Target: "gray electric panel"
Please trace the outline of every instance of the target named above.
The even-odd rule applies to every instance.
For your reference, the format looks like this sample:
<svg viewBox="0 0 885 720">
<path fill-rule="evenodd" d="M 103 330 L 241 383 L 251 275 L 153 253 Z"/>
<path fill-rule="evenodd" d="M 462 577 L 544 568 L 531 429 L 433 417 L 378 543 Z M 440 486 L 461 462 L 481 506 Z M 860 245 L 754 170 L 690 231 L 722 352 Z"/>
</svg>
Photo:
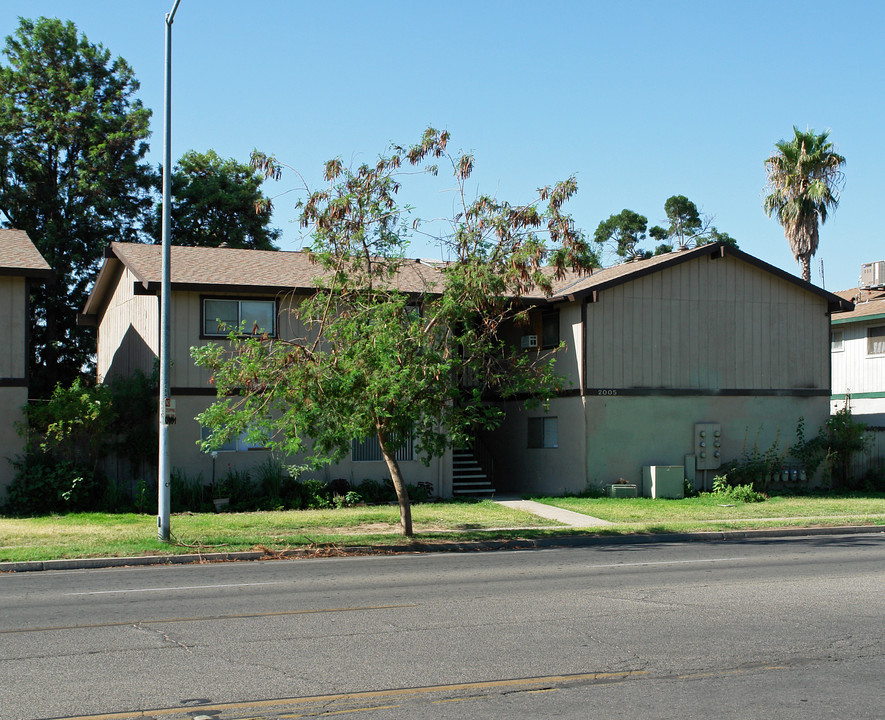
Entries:
<svg viewBox="0 0 885 720">
<path fill-rule="evenodd" d="M 717 423 L 696 423 L 694 427 L 694 452 L 697 470 L 714 469 L 720 468 L 721 463 L 721 425 Z"/>
</svg>

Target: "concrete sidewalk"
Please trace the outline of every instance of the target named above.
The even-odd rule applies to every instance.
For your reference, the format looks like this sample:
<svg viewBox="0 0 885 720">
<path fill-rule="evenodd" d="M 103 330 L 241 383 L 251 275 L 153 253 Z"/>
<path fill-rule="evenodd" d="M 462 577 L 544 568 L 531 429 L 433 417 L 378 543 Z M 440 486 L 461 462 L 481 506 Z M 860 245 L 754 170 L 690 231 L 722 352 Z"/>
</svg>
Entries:
<svg viewBox="0 0 885 720">
<path fill-rule="evenodd" d="M 533 514 L 546 519 L 555 520 L 571 527 L 581 528 L 606 526 L 614 523 L 584 514 L 528 500 L 495 500 L 498 504 Z"/>
</svg>

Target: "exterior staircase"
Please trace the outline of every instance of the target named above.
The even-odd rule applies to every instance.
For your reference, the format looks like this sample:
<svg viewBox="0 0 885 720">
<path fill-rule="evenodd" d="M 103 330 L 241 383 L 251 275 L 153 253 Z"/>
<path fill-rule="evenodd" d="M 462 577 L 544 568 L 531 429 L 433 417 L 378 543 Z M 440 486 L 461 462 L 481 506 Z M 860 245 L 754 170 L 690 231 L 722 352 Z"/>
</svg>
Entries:
<svg viewBox="0 0 885 720">
<path fill-rule="evenodd" d="M 456 448 L 453 452 L 453 469 L 452 490 L 453 496 L 493 497 L 495 490 L 492 479 L 487 471 L 482 467 L 472 448 Z"/>
</svg>

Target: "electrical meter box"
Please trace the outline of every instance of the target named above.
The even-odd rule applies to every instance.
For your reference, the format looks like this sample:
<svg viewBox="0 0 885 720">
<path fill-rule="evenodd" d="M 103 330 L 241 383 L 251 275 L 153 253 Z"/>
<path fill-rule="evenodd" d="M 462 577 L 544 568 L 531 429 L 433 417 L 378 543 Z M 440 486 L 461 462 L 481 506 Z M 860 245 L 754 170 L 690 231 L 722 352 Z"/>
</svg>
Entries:
<svg viewBox="0 0 885 720">
<path fill-rule="evenodd" d="M 721 425 L 717 423 L 696 423 L 694 427 L 694 453 L 697 470 L 716 469 L 721 466 Z"/>
</svg>

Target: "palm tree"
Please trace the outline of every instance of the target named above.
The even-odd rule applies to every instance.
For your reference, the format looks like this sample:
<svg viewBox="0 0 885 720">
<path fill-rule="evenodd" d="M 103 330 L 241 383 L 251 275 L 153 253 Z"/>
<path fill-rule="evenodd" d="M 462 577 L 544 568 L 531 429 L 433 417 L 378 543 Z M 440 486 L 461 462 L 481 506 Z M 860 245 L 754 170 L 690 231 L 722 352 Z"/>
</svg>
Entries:
<svg viewBox="0 0 885 720">
<path fill-rule="evenodd" d="M 801 131 L 794 126 L 795 137 L 788 141 L 782 140 L 776 144 L 777 152 L 765 161 L 768 178 L 767 195 L 764 200 L 764 210 L 770 216 L 776 213 L 795 258 L 799 262 L 803 279 L 810 282 L 810 259 L 817 252 L 819 238 L 818 225 L 825 223 L 829 211 L 836 209 L 844 179 L 842 168 L 846 159 L 834 151 L 835 147 L 828 139 L 829 131 L 817 134 L 812 130 Z"/>
</svg>

